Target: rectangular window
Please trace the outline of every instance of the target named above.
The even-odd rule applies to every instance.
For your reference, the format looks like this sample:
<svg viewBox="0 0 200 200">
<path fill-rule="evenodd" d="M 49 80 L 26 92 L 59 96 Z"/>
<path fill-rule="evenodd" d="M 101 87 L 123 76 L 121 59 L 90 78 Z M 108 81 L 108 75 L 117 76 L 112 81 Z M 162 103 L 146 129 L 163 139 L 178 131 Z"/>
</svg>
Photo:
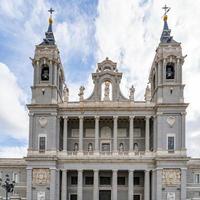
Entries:
<svg viewBox="0 0 200 200">
<path fill-rule="evenodd" d="M 93 185 L 93 177 L 85 177 L 85 185 Z"/>
<path fill-rule="evenodd" d="M 140 195 L 134 195 L 134 200 L 140 200 Z"/>
<path fill-rule="evenodd" d="M 111 185 L 111 177 L 100 177 L 100 185 Z"/>
<path fill-rule="evenodd" d="M 195 182 L 196 184 L 200 184 L 200 174 L 195 174 Z"/>
<path fill-rule="evenodd" d="M 71 194 L 70 196 L 70 200 L 77 200 L 77 194 Z"/>
<path fill-rule="evenodd" d="M 140 178 L 138 177 L 134 177 L 134 185 L 140 185 Z"/>
<path fill-rule="evenodd" d="M 118 185 L 125 185 L 125 177 L 118 177 Z"/>
<path fill-rule="evenodd" d="M 16 184 L 17 183 L 19 182 L 19 177 L 18 173 L 13 172 L 13 182 L 14 180 Z"/>
<path fill-rule="evenodd" d="M 110 152 L 110 143 L 102 143 L 102 151 L 106 152 Z"/>
<path fill-rule="evenodd" d="M 168 151 L 170 152 L 174 152 L 175 148 L 175 137 L 173 136 L 168 136 Z"/>
<path fill-rule="evenodd" d="M 44 152 L 46 148 L 46 137 L 44 136 L 39 136 L 39 150 L 40 152 Z"/>
<path fill-rule="evenodd" d="M 77 185 L 77 180 L 78 182 L 77 177 L 77 176 L 71 176 L 71 185 Z"/>
</svg>

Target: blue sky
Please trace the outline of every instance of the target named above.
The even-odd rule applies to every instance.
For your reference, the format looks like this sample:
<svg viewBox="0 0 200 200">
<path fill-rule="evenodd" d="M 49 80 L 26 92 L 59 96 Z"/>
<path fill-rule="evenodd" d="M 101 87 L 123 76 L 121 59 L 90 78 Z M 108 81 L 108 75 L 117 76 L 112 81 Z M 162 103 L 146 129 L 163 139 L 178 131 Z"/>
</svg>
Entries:
<svg viewBox="0 0 200 200">
<path fill-rule="evenodd" d="M 144 92 L 148 79 L 149 72 L 156 48 L 157 47 L 163 26 L 163 22 L 161 18 L 163 13 L 162 6 L 167 3 L 172 8 L 169 15 L 169 25 L 172 30 L 172 34 L 176 40 L 182 42 L 183 52 L 188 55 L 183 69 L 184 83 L 186 83 L 185 96 L 186 102 L 191 103 L 188 109 L 187 126 L 187 143 L 189 155 L 200 156 L 198 145 L 200 142 L 200 111 L 198 98 L 199 94 L 195 91 L 200 83 L 200 51 L 200 32 L 197 28 L 200 24 L 199 20 L 200 16 L 199 11 L 200 5 L 198 1 L 194 0 L 162 0 L 128 0 L 124 1 L 118 0 L 46 0 L 0 0 L 0 131 L 0 156 L 22 156 L 26 154 L 26 150 L 28 138 L 28 113 L 25 105 L 31 101 L 31 89 L 33 71 L 29 57 L 33 57 L 35 46 L 41 42 L 48 27 L 48 19 L 49 13 L 46 11 L 51 7 L 55 8 L 53 29 L 57 44 L 60 50 L 63 65 L 65 69 L 66 82 L 70 91 L 70 100 L 76 100 L 78 97 L 78 88 L 82 85 L 86 85 L 86 96 L 90 94 L 93 86 L 90 75 L 96 68 L 96 63 L 101 61 L 107 57 L 118 63 L 119 70 L 123 72 L 124 76 L 121 84 L 121 88 L 125 96 L 128 96 L 128 89 L 133 84 L 136 89 L 136 100 L 144 100 Z"/>
</svg>

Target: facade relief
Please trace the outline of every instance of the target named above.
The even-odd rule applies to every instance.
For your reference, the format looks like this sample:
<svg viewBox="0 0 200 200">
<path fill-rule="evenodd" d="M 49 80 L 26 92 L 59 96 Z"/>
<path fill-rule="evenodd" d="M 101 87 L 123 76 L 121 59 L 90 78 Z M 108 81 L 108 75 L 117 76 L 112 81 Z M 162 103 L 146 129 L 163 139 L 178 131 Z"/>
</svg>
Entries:
<svg viewBox="0 0 200 200">
<path fill-rule="evenodd" d="M 169 116 L 167 119 L 167 121 L 168 125 L 172 128 L 174 125 L 176 121 L 176 118 L 172 116 Z"/>
<path fill-rule="evenodd" d="M 168 192 L 167 195 L 167 200 L 175 200 L 175 193 L 173 192 Z"/>
<path fill-rule="evenodd" d="M 45 192 L 43 191 L 39 191 L 37 194 L 37 200 L 45 200 Z"/>
<path fill-rule="evenodd" d="M 50 170 L 48 169 L 33 169 L 33 184 L 36 185 L 48 185 L 50 182 Z"/>
<path fill-rule="evenodd" d="M 41 127 L 41 128 L 45 128 L 46 127 L 48 122 L 46 118 L 47 117 L 40 117 L 39 119 L 39 123 Z"/>
<path fill-rule="evenodd" d="M 170 186 L 180 185 L 181 181 L 181 173 L 180 169 L 163 169 L 162 176 L 162 181 L 163 185 Z"/>
</svg>

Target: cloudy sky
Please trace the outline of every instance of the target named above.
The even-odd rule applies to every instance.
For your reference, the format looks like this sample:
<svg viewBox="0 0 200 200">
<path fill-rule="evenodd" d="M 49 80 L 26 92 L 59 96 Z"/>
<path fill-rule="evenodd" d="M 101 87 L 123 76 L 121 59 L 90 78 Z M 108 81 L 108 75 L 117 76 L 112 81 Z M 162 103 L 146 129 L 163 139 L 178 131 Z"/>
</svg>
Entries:
<svg viewBox="0 0 200 200">
<path fill-rule="evenodd" d="M 32 83 L 33 71 L 29 57 L 33 57 L 35 45 L 41 42 L 48 25 L 48 14 L 47 10 L 51 7 L 55 8 L 53 29 L 57 44 L 61 52 L 61 57 L 65 70 L 66 82 L 70 90 L 70 100 L 76 100 L 78 97 L 78 89 L 80 85 L 87 85 L 86 90 L 86 95 L 89 95 L 92 89 L 92 85 L 90 73 L 94 71 L 97 63 L 108 57 L 112 60 L 118 63 L 119 70 L 123 72 L 123 80 L 121 86 L 124 95 L 128 95 L 128 89 L 133 83 L 136 89 L 136 100 L 143 100 L 144 96 L 144 90 L 148 81 L 148 76 L 155 52 L 155 50 L 158 45 L 163 26 L 162 16 L 163 12 L 162 7 L 166 4 L 172 8 L 170 12 L 168 22 L 175 40 L 182 43 L 183 54 L 187 56 L 183 69 L 183 80 L 186 85 L 185 90 L 185 101 L 190 103 L 187 113 L 187 144 L 188 152 L 190 156 L 200 157 L 200 102 L 199 104 L 200 70 L 200 0 L 95 0 L 0 0 L 0 157 L 20 157 L 26 155 L 27 142 L 28 136 L 28 116 L 26 104 L 30 102 L 31 96 L 30 87 Z"/>
</svg>

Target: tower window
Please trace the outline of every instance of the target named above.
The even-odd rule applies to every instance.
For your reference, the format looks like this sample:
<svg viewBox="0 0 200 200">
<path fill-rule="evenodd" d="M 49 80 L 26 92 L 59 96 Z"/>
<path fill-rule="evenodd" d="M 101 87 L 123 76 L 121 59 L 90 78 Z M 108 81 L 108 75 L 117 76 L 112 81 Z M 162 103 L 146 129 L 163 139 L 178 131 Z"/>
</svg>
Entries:
<svg viewBox="0 0 200 200">
<path fill-rule="evenodd" d="M 49 66 L 45 64 L 46 65 L 42 65 L 41 76 L 41 80 L 44 81 L 48 81 L 49 79 Z"/>
<path fill-rule="evenodd" d="M 168 136 L 168 151 L 170 152 L 174 152 L 175 148 L 175 137 L 173 136 Z"/>
<path fill-rule="evenodd" d="M 166 67 L 166 79 L 174 79 L 175 77 L 175 72 L 174 63 L 168 63 Z"/>
<path fill-rule="evenodd" d="M 46 136 L 39 136 L 39 150 L 40 152 L 44 152 L 46 148 Z"/>
</svg>

